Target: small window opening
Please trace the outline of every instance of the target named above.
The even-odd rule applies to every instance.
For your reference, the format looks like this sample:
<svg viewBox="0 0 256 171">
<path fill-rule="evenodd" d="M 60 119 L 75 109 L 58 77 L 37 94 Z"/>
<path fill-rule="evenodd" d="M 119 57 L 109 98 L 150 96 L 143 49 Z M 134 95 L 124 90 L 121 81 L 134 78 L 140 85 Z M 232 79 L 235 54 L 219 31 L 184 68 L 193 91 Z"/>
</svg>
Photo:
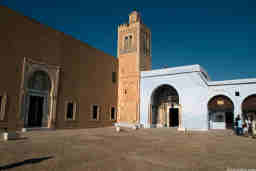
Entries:
<svg viewBox="0 0 256 171">
<path fill-rule="evenodd" d="M 97 120 L 98 118 L 98 106 L 97 105 L 93 105 L 93 109 L 92 113 L 93 113 L 92 119 Z"/>
<path fill-rule="evenodd" d="M 0 96 L 0 113 L 2 110 L 2 96 Z"/>
<path fill-rule="evenodd" d="M 115 120 L 116 116 L 115 107 L 111 107 L 111 120 Z"/>
<path fill-rule="evenodd" d="M 116 72 L 112 72 L 112 82 L 115 83 L 116 83 Z"/>
<path fill-rule="evenodd" d="M 67 120 L 74 120 L 74 103 L 72 102 L 68 102 L 67 105 Z"/>
<path fill-rule="evenodd" d="M 236 91 L 235 94 L 235 96 L 240 96 L 240 92 Z"/>
</svg>

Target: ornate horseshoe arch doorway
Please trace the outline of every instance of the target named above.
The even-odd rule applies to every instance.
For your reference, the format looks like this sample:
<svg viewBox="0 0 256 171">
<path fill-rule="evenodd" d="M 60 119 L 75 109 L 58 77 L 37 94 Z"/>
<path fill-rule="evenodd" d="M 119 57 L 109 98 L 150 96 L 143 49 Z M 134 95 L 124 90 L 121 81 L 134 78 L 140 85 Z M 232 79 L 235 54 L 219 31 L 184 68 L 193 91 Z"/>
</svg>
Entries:
<svg viewBox="0 0 256 171">
<path fill-rule="evenodd" d="M 24 58 L 23 67 L 22 77 L 22 81 L 20 95 L 20 119 L 22 123 L 22 127 L 43 127 L 54 128 L 56 124 L 56 109 L 58 89 L 59 79 L 59 74 L 60 68 L 57 66 L 48 65 L 44 63 L 42 63 Z"/>
<path fill-rule="evenodd" d="M 181 110 L 179 102 L 179 95 L 176 89 L 173 87 L 165 84 L 160 86 L 155 90 L 153 92 L 151 98 L 151 109 L 149 118 L 151 126 L 154 127 L 181 127 Z"/>
</svg>

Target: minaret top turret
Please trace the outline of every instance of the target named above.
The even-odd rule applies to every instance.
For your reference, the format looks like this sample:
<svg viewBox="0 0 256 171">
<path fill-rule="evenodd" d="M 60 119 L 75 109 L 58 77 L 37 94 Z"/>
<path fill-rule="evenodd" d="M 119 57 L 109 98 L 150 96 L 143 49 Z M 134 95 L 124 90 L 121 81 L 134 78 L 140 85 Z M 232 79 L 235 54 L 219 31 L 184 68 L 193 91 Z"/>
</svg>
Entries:
<svg viewBox="0 0 256 171">
<path fill-rule="evenodd" d="M 134 11 L 130 13 L 129 16 L 129 24 L 140 22 L 138 23 L 142 23 L 141 17 L 139 13 L 140 12 Z"/>
<path fill-rule="evenodd" d="M 119 61 L 119 69 L 122 69 L 122 71 L 127 70 L 126 74 L 129 73 L 138 73 L 141 71 L 151 70 L 151 32 L 150 30 L 146 25 L 142 23 L 142 18 L 139 12 L 135 10 L 129 14 L 129 22 L 124 24 L 120 24 L 118 27 L 118 43 L 117 54 Z M 119 72 L 119 75 L 121 75 L 126 72 Z M 131 65 L 130 67 L 128 66 Z"/>
</svg>

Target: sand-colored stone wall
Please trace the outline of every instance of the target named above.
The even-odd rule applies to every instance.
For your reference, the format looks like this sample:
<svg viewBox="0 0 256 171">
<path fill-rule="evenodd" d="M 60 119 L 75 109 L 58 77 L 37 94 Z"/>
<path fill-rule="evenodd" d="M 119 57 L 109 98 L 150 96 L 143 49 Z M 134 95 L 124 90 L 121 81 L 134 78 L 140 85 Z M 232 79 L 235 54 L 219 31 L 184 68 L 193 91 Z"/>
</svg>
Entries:
<svg viewBox="0 0 256 171">
<path fill-rule="evenodd" d="M 0 89 L 0 95 L 7 93 L 7 100 L 5 117 L 0 122 L 0 128 L 8 127 L 8 129 L 15 129 L 21 127 L 20 113 L 21 107 L 19 103 L 21 87 L 23 62 L 24 57 L 48 65 L 52 65 L 60 67 L 59 85 L 58 90 L 56 117 L 56 128 L 82 128 L 112 125 L 114 121 L 110 121 L 110 109 L 112 106 L 117 107 L 117 90 L 118 82 L 112 83 L 112 72 L 118 73 L 118 66 L 117 59 L 72 37 L 41 24 L 22 15 L 8 8 L 1 6 L 0 9 L 0 61 L 0 76 L 1 80 Z M 74 121 L 69 121 L 65 120 L 65 101 L 72 100 L 77 103 L 77 113 Z M 99 105 L 100 109 L 100 120 L 96 121 L 91 121 L 91 109 L 93 104 Z"/>
</svg>

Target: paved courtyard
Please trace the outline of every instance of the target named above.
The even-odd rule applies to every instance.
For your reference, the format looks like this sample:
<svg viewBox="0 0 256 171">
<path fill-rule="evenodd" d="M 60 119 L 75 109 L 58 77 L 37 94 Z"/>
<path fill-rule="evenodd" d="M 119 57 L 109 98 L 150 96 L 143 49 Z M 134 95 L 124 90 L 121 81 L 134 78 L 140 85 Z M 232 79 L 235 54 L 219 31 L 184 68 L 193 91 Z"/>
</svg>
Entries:
<svg viewBox="0 0 256 171">
<path fill-rule="evenodd" d="M 23 139 L 8 142 L 0 141 L 0 170 L 14 170 L 39 171 L 44 170 L 50 171 L 54 170 L 63 171 L 84 171 L 88 170 L 95 171 L 146 171 L 177 170 L 227 170 L 227 168 L 256 168 L 256 139 L 235 136 L 231 135 L 229 131 L 201 132 L 193 132 L 192 135 L 186 135 L 182 132 L 178 132 L 174 129 L 163 128 L 159 129 L 142 129 L 135 131 L 127 129 L 119 133 L 115 132 L 114 127 L 103 128 L 72 130 L 42 131 L 27 132 L 22 134 Z"/>
</svg>

